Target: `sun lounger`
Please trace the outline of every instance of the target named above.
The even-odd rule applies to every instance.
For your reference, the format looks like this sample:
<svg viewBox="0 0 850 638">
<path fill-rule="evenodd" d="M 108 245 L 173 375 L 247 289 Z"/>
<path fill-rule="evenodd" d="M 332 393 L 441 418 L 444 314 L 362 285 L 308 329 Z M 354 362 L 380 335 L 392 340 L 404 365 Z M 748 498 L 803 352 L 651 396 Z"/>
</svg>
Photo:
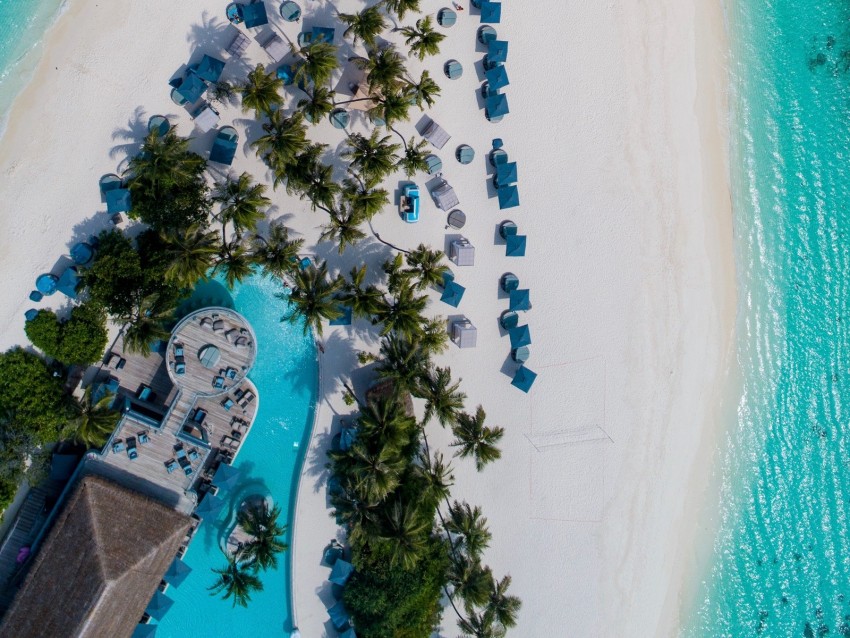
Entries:
<svg viewBox="0 0 850 638">
<path fill-rule="evenodd" d="M 138 456 L 136 441 L 134 437 L 127 438 L 127 454 L 130 459 L 135 460 Z"/>
<path fill-rule="evenodd" d="M 164 464 L 168 473 L 170 474 L 174 472 L 174 471 L 177 467 L 177 465 L 176 461 L 172 458 L 165 462 Z"/>
<path fill-rule="evenodd" d="M 140 444 L 145 444 L 149 443 L 149 436 L 147 432 L 139 432 L 137 436 L 138 440 Z"/>
<path fill-rule="evenodd" d="M 146 385 L 142 385 L 137 395 L 138 399 L 144 401 L 148 401 L 152 399 L 153 393 L 150 387 Z"/>
<path fill-rule="evenodd" d="M 231 343 L 235 343 L 236 339 L 238 338 L 239 334 L 238 330 L 234 329 L 227 330 L 225 334 L 226 339 Z"/>
<path fill-rule="evenodd" d="M 230 367 L 226 369 L 224 376 L 228 379 L 235 379 L 237 372 L 236 368 L 235 368 Z"/>
<path fill-rule="evenodd" d="M 220 376 L 216 376 L 213 380 L 212 384 L 214 388 L 219 389 L 220 389 L 224 388 L 224 384 L 225 380 L 224 377 Z"/>
<path fill-rule="evenodd" d="M 281 62 L 290 51 L 280 36 L 276 33 L 272 33 L 267 39 L 260 43 L 262 47 L 274 62 Z"/>
<path fill-rule="evenodd" d="M 174 354 L 176 358 L 179 357 L 184 357 L 184 348 L 182 344 L 175 344 L 174 349 Z"/>
<path fill-rule="evenodd" d="M 182 466 L 185 475 L 187 476 L 191 476 L 194 472 L 192 466 L 187 463 L 187 464 Z"/>
<path fill-rule="evenodd" d="M 422 132 L 423 137 L 438 149 L 442 149 L 449 140 L 451 136 L 438 124 L 433 120 L 431 120 Z"/>
<path fill-rule="evenodd" d="M 222 332 L 224 329 L 224 321 L 221 319 L 216 319 L 212 324 L 212 328 L 214 332 Z"/>
<path fill-rule="evenodd" d="M 188 452 L 188 456 L 190 460 L 196 460 L 199 458 L 199 454 L 197 450 L 198 449 L 193 448 Z"/>
<path fill-rule="evenodd" d="M 175 455 L 179 463 L 182 459 L 186 459 L 186 452 L 182 445 L 179 445 L 179 446 L 175 448 Z"/>
<path fill-rule="evenodd" d="M 185 363 L 180 362 L 175 365 L 175 372 L 177 375 L 181 375 L 185 374 Z"/>
<path fill-rule="evenodd" d="M 197 408 L 193 416 L 192 420 L 199 424 L 203 423 L 206 416 L 207 416 L 207 412 L 200 408 Z"/>
<path fill-rule="evenodd" d="M 233 407 L 234 403 L 234 401 L 230 398 L 226 398 L 221 404 L 224 409 L 228 411 Z"/>
</svg>

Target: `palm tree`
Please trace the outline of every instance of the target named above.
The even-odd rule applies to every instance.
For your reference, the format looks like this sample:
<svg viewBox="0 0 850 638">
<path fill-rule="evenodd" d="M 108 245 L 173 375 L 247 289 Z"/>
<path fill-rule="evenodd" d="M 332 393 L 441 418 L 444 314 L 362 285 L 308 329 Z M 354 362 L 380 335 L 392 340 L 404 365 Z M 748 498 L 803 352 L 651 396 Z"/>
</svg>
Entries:
<svg viewBox="0 0 850 638">
<path fill-rule="evenodd" d="M 479 561 L 461 554 L 452 557 L 451 565 L 448 576 L 450 582 L 454 588 L 454 595 L 462 599 L 467 613 L 472 613 L 475 607 L 483 606 L 487 602 L 493 577 L 490 568 L 481 565 Z"/>
<path fill-rule="evenodd" d="M 258 64 L 248 75 L 246 83 L 240 87 L 243 110 L 254 109 L 257 118 L 271 114 L 282 102 L 280 93 L 284 85 L 283 80 L 279 79 L 274 73 L 266 73 L 263 64 Z"/>
<path fill-rule="evenodd" d="M 414 288 L 421 291 L 430 286 L 440 286 L 444 284 L 444 276 L 451 271 L 443 260 L 445 254 L 441 251 L 431 249 L 421 243 L 417 248 L 409 252 L 405 257 L 408 267 L 403 273 L 415 281 Z"/>
<path fill-rule="evenodd" d="M 325 86 L 315 86 L 311 92 L 307 92 L 308 98 L 299 100 L 297 106 L 301 111 L 308 121 L 315 125 L 332 112 L 335 106 L 334 99 L 335 93 Z"/>
<path fill-rule="evenodd" d="M 458 622 L 459 627 L 464 633 L 462 638 L 504 638 L 506 632 L 504 627 L 495 625 L 493 616 L 486 613 L 481 614 L 469 613 L 468 618 L 461 618 Z"/>
<path fill-rule="evenodd" d="M 416 565 L 427 545 L 427 536 L 433 522 L 426 516 L 413 503 L 396 500 L 384 513 L 379 534 L 380 538 L 388 543 L 391 565 L 395 566 L 400 565 L 405 569 L 410 570 Z"/>
<path fill-rule="evenodd" d="M 288 174 L 287 189 L 298 193 L 302 199 L 306 198 L 310 200 L 312 209 L 321 208 L 329 213 L 334 204 L 334 199 L 341 189 L 334 179 L 333 174 L 333 167 L 320 161 L 319 156 L 324 151 L 325 145 L 312 144 L 297 159 L 295 164 L 289 168 Z"/>
<path fill-rule="evenodd" d="M 487 526 L 487 519 L 483 515 L 481 508 L 477 506 L 472 507 L 466 502 L 460 503 L 455 500 L 450 507 L 445 525 L 446 531 L 452 535 L 454 548 L 474 560 L 478 560 L 483 552 L 489 545 L 492 536 Z"/>
<path fill-rule="evenodd" d="M 275 173 L 275 187 L 283 177 L 286 167 L 295 162 L 297 156 L 305 150 L 309 144 L 304 123 L 304 115 L 300 112 L 293 113 L 290 117 L 286 117 L 280 109 L 268 114 L 268 120 L 261 126 L 266 133 L 250 144 Z"/>
<path fill-rule="evenodd" d="M 427 172 L 429 167 L 426 158 L 428 154 L 427 150 L 428 142 L 423 139 L 418 142 L 415 141 L 415 138 L 411 138 L 409 142 L 405 144 L 405 151 L 398 164 L 405 173 L 408 178 L 412 177 L 418 172 Z"/>
<path fill-rule="evenodd" d="M 427 486 L 424 492 L 427 496 L 430 504 L 435 507 L 442 501 L 448 498 L 451 486 L 454 484 L 454 478 L 450 464 L 446 464 L 443 459 L 443 455 L 439 452 L 435 453 L 433 461 L 424 450 L 421 450 L 419 456 L 421 464 L 421 474 L 425 481 Z"/>
<path fill-rule="evenodd" d="M 286 533 L 286 526 L 279 525 L 280 507 L 269 508 L 267 504 L 263 503 L 239 512 L 238 521 L 243 530 L 254 538 L 240 549 L 237 554 L 238 558 L 257 565 L 260 569 L 277 569 L 277 555 L 288 549 L 288 545 L 279 539 Z"/>
<path fill-rule="evenodd" d="M 165 273 L 166 281 L 188 288 L 194 286 L 196 282 L 207 277 L 208 272 L 212 266 L 219 249 L 219 240 L 216 233 L 209 231 L 199 224 L 194 224 L 184 231 L 172 231 L 160 234 L 164 244 L 163 254 L 168 263 Z"/>
<path fill-rule="evenodd" d="M 321 159 L 327 148 L 326 144 L 309 143 L 294 159 L 291 165 L 287 167 L 285 176 L 286 180 L 286 192 L 291 195 L 296 194 L 300 196 L 305 192 L 309 185 L 315 166 L 320 163 Z"/>
<path fill-rule="evenodd" d="M 386 21 L 378 6 L 372 6 L 356 14 L 339 14 L 338 19 L 349 27 L 343 33 L 343 37 L 351 37 L 354 45 L 359 37 L 364 43 L 370 47 L 374 47 L 376 43 L 376 37 L 386 28 Z"/>
<path fill-rule="evenodd" d="M 381 335 L 386 335 L 393 331 L 412 339 L 420 333 L 423 320 L 422 313 L 428 305 L 427 296 L 416 296 L 412 287 L 408 285 L 401 285 L 395 295 L 389 299 L 384 298 L 378 308 L 372 323 L 382 323 Z"/>
<path fill-rule="evenodd" d="M 493 616 L 496 623 L 506 628 L 510 628 L 515 626 L 517 621 L 517 615 L 521 607 L 521 601 L 518 597 L 508 595 L 507 591 L 511 583 L 511 577 L 507 575 L 501 580 L 492 579 L 490 593 L 484 613 Z"/>
<path fill-rule="evenodd" d="M 460 381 L 452 384 L 451 372 L 450 368 L 437 368 L 428 374 L 421 385 L 426 402 L 423 423 L 428 423 L 435 415 L 442 426 L 455 423 L 464 406 L 465 394 L 459 390 Z"/>
<path fill-rule="evenodd" d="M 362 413 L 358 420 L 359 433 L 358 438 L 364 442 L 397 451 L 407 446 L 416 429 L 416 418 L 405 414 L 404 405 L 396 396 L 387 396 L 371 402 L 362 407 Z"/>
<path fill-rule="evenodd" d="M 491 428 L 484 425 L 485 413 L 482 407 L 478 406 L 475 416 L 464 413 L 458 414 L 457 423 L 453 428 L 453 432 L 456 438 L 450 445 L 461 448 L 454 455 L 463 458 L 471 456 L 475 461 L 477 470 L 481 471 L 485 465 L 501 457 L 501 451 L 495 446 L 504 434 L 504 429 L 500 427 Z"/>
<path fill-rule="evenodd" d="M 222 594 L 222 599 L 232 598 L 234 608 L 237 604 L 246 608 L 253 592 L 263 590 L 263 583 L 258 577 L 254 568 L 241 565 L 232 557 L 228 557 L 228 564 L 223 568 L 212 569 L 214 573 L 218 574 L 218 578 L 214 584 L 208 588 L 212 595 Z"/>
<path fill-rule="evenodd" d="M 321 241 L 334 241 L 338 243 L 338 254 L 343 254 L 347 246 L 355 244 L 366 236 L 359 226 L 365 221 L 363 217 L 355 213 L 353 209 L 349 208 L 344 208 L 340 210 L 332 210 L 329 214 L 330 219 L 328 223 L 322 226 L 322 232 L 319 239 Z"/>
<path fill-rule="evenodd" d="M 448 347 L 449 337 L 446 327 L 446 322 L 444 318 L 438 316 L 426 320 L 422 325 L 418 338 L 420 346 L 427 355 L 440 354 Z"/>
<path fill-rule="evenodd" d="M 373 118 L 378 117 L 384 120 L 388 128 L 392 128 L 394 124 L 408 119 L 411 106 L 411 98 L 405 95 L 401 89 L 386 92 L 378 101 L 378 102 L 373 108 L 369 109 L 368 114 Z"/>
<path fill-rule="evenodd" d="M 408 337 L 395 332 L 391 332 L 382 339 L 379 352 L 379 362 L 376 368 L 377 375 L 384 379 L 392 379 L 397 390 L 401 392 L 409 392 L 418 396 L 421 392 L 421 386 L 426 375 L 430 364 L 427 354 L 421 347 L 417 339 Z"/>
<path fill-rule="evenodd" d="M 222 245 L 218 260 L 214 268 L 214 272 L 223 272 L 227 286 L 232 289 L 237 283 L 242 281 L 248 277 L 253 273 L 253 263 L 252 256 L 244 242 L 238 238 L 233 241 Z"/>
<path fill-rule="evenodd" d="M 367 269 L 365 264 L 359 268 L 353 267 L 350 273 L 350 281 L 346 281 L 344 285 L 344 292 L 339 299 L 352 309 L 352 314 L 357 317 L 371 317 L 382 297 L 380 290 L 374 285 L 364 285 Z"/>
<path fill-rule="evenodd" d="M 405 467 L 405 462 L 391 446 L 384 446 L 375 451 L 370 451 L 360 444 L 356 443 L 349 451 L 346 473 L 352 480 L 352 486 L 359 498 L 371 505 L 377 505 L 384 501 L 400 484 L 401 474 Z"/>
<path fill-rule="evenodd" d="M 385 207 L 390 203 L 388 190 L 381 188 L 370 187 L 370 183 L 361 181 L 357 177 L 344 179 L 341 194 L 342 200 L 350 206 L 352 211 L 366 220 L 370 220 Z"/>
<path fill-rule="evenodd" d="M 82 399 L 73 399 L 70 404 L 72 416 L 69 423 L 74 439 L 90 448 L 98 448 L 102 447 L 115 428 L 120 418 L 120 413 L 111 408 L 114 397 L 113 393 L 107 393 L 102 397 L 95 401 L 92 394 L 92 385 L 85 389 Z"/>
<path fill-rule="evenodd" d="M 225 181 L 216 183 L 211 200 L 222 205 L 218 218 L 222 225 L 222 241 L 227 242 L 226 229 L 227 224 L 231 223 L 238 239 L 245 231 L 251 232 L 255 231 L 257 223 L 265 217 L 264 209 L 271 205 L 271 200 L 265 196 L 266 185 L 252 182 L 252 176 L 245 171 L 236 179 L 229 178 Z"/>
<path fill-rule="evenodd" d="M 294 278 L 294 286 L 289 297 L 290 301 L 294 308 L 288 319 L 294 322 L 299 316 L 305 319 L 304 330 L 305 335 L 312 326 L 321 338 L 322 334 L 322 321 L 339 318 L 342 314 L 339 308 L 339 301 L 335 296 L 343 289 L 344 281 L 341 276 L 329 281 L 326 261 L 318 265 L 298 270 Z"/>
<path fill-rule="evenodd" d="M 282 223 L 276 222 L 271 224 L 266 237 L 256 234 L 252 239 L 252 253 L 253 261 L 263 269 L 264 274 L 280 278 L 298 269 L 298 255 L 304 243 L 304 239 L 289 239 L 289 229 Z"/>
<path fill-rule="evenodd" d="M 445 37 L 445 35 L 436 31 L 433 27 L 431 16 L 427 16 L 415 22 L 415 27 L 405 27 L 400 30 L 405 37 L 405 44 L 410 47 L 410 54 L 416 56 L 421 60 L 430 55 L 433 56 L 439 54 L 440 49 L 439 45 Z"/>
<path fill-rule="evenodd" d="M 143 191 L 149 192 L 193 181 L 204 168 L 207 163 L 198 155 L 189 150 L 190 139 L 178 137 L 174 128 L 172 128 L 161 137 L 157 130 L 150 132 L 143 142 L 140 153 L 129 160 L 129 170 L 132 175 L 128 187 L 132 193 Z"/>
<path fill-rule="evenodd" d="M 124 332 L 124 347 L 130 352 L 148 356 L 151 352 L 151 343 L 160 340 L 167 340 L 171 333 L 164 326 L 173 319 L 174 307 L 169 301 L 158 295 L 154 294 L 142 298 L 134 310 L 132 316 L 126 318 L 128 324 Z"/>
<path fill-rule="evenodd" d="M 434 105 L 441 92 L 440 86 L 432 79 L 428 71 L 426 70 L 421 73 L 419 82 L 408 81 L 405 91 L 405 96 L 416 103 L 418 107 L 422 108 L 425 103 L 429 108 Z"/>
<path fill-rule="evenodd" d="M 368 183 L 376 183 L 381 181 L 395 170 L 398 159 L 397 153 L 399 145 L 390 143 L 390 136 L 380 136 L 379 131 L 375 129 L 368 138 L 358 133 L 354 133 L 349 136 L 347 142 L 347 147 L 341 154 L 342 158 L 350 162 L 352 168 L 359 172 L 362 179 Z"/>
<path fill-rule="evenodd" d="M 407 12 L 420 12 L 419 0 L 383 0 L 383 4 L 386 10 L 396 14 L 399 20 L 403 19 Z"/>
<path fill-rule="evenodd" d="M 305 60 L 296 69 L 293 77 L 295 84 L 306 86 L 309 80 L 316 87 L 327 84 L 330 80 L 337 67 L 337 47 L 329 43 L 321 41 L 305 46 L 297 52 Z"/>
<path fill-rule="evenodd" d="M 403 79 L 407 73 L 403 57 L 396 50 L 392 44 L 381 48 L 371 48 L 368 52 L 366 58 L 355 58 L 354 63 L 366 72 L 366 79 L 370 93 L 380 92 L 386 94 L 396 90 L 401 87 Z"/>
</svg>

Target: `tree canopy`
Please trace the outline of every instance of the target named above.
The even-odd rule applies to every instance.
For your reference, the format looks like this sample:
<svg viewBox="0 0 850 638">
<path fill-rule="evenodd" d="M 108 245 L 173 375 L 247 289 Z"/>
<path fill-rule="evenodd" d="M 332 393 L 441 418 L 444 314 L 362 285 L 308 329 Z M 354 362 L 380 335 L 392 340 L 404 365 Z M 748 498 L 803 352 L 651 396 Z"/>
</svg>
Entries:
<svg viewBox="0 0 850 638">
<path fill-rule="evenodd" d="M 50 310 L 41 310 L 34 319 L 26 321 L 25 330 L 31 342 L 49 357 L 66 364 L 92 364 L 100 359 L 106 347 L 108 336 L 106 328 L 106 313 L 101 307 L 93 303 L 86 303 L 72 309 L 69 320 L 61 320 Z"/>
</svg>

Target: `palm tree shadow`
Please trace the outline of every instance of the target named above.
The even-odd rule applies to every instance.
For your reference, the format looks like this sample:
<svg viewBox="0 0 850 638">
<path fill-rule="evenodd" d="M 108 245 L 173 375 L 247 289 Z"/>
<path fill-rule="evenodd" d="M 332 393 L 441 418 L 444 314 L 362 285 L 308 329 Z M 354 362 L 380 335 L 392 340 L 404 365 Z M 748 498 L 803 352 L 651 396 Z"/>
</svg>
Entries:
<svg viewBox="0 0 850 638">
<path fill-rule="evenodd" d="M 114 158 L 120 155 L 129 156 L 133 156 L 137 154 L 141 148 L 142 142 L 148 133 L 146 112 L 143 106 L 137 106 L 133 113 L 124 126 L 114 129 L 112 133 L 112 141 L 121 140 L 128 142 L 123 144 L 118 144 L 112 147 L 109 152 L 110 158 Z"/>
<path fill-rule="evenodd" d="M 232 26 L 224 18 L 210 14 L 208 11 L 203 11 L 201 18 L 201 22 L 191 25 L 186 38 L 192 49 L 192 61 L 198 61 L 204 54 L 213 55 L 219 54 L 228 45 L 226 35 Z"/>
<path fill-rule="evenodd" d="M 353 340 L 347 337 L 348 327 L 339 327 L 325 336 L 323 340 L 324 354 L 319 354 L 322 373 L 322 385 L 321 392 L 322 396 L 318 397 L 318 401 L 323 402 L 332 410 L 334 410 L 328 399 L 342 389 L 342 385 L 348 377 L 348 371 L 358 367 L 357 356 Z"/>
</svg>

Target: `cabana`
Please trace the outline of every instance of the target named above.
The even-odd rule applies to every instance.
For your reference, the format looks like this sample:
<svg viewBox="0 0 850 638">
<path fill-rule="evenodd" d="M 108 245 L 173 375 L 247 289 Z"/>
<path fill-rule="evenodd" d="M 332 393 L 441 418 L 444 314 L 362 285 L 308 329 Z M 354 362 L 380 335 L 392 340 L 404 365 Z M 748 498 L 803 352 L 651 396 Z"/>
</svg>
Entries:
<svg viewBox="0 0 850 638">
<path fill-rule="evenodd" d="M 459 284 L 452 280 L 446 283 L 440 300 L 453 307 L 457 307 L 462 299 L 465 292 L 465 288 Z"/>
<path fill-rule="evenodd" d="M 238 134 L 234 128 L 227 126 L 220 129 L 216 137 L 212 148 L 210 152 L 210 161 L 227 165 L 231 165 L 234 159 L 238 145 Z"/>
<path fill-rule="evenodd" d="M 519 198 L 517 186 L 515 184 L 503 185 L 501 183 L 497 191 L 499 204 L 500 209 L 506 209 L 519 206 Z"/>
<path fill-rule="evenodd" d="M 465 316 L 452 324 L 450 333 L 452 341 L 460 348 L 475 348 L 477 340 L 477 328 Z"/>
<path fill-rule="evenodd" d="M 511 348 L 514 349 L 524 346 L 530 345 L 531 343 L 530 331 L 528 325 L 522 325 L 509 329 L 508 331 L 510 339 Z"/>
<path fill-rule="evenodd" d="M 269 23 L 265 3 L 261 0 L 250 4 L 237 4 L 239 14 L 247 28 L 255 28 Z"/>
<path fill-rule="evenodd" d="M 148 615 L 157 620 L 161 620 L 169 610 L 173 604 L 173 600 L 158 591 L 156 591 L 145 611 Z"/>
<path fill-rule="evenodd" d="M 488 97 L 485 102 L 485 115 L 488 119 L 499 118 L 509 113 L 509 108 L 507 98 L 504 94 L 493 94 Z"/>
<path fill-rule="evenodd" d="M 480 23 L 496 24 L 501 22 L 501 3 L 489 1 L 490 0 L 482 0 L 480 4 Z"/>
<path fill-rule="evenodd" d="M 508 49 L 508 41 L 492 39 L 486 43 L 488 47 L 487 57 L 490 62 L 496 62 L 505 63 L 507 59 Z M 483 30 L 486 27 L 482 27 Z"/>
<path fill-rule="evenodd" d="M 190 567 L 178 557 L 176 557 L 166 572 L 164 578 L 170 585 L 177 587 L 181 585 L 192 571 L 192 568 Z"/>
<path fill-rule="evenodd" d="M 530 390 L 537 376 L 537 374 L 528 369 L 524 366 L 520 366 L 515 375 L 511 383 L 512 386 L 516 387 L 526 393 Z"/>
<path fill-rule="evenodd" d="M 107 207 L 107 213 L 111 215 L 123 212 L 128 212 L 131 208 L 131 194 L 128 188 L 115 188 L 106 192 L 105 196 Z"/>
<path fill-rule="evenodd" d="M 349 627 L 349 629 L 339 635 L 339 638 L 357 638 L 357 636 L 354 630 L 354 629 Z"/>
<path fill-rule="evenodd" d="M 453 188 L 444 179 L 441 184 L 432 192 L 432 196 L 438 208 L 444 211 L 450 210 L 459 204 L 459 200 Z"/>
<path fill-rule="evenodd" d="M 509 309 L 515 311 L 525 311 L 530 310 L 531 306 L 530 299 L 530 289 L 517 289 L 510 292 L 510 296 Z"/>
<path fill-rule="evenodd" d="M 335 561 L 328 580 L 335 585 L 344 586 L 354 571 L 354 566 L 341 558 Z"/>
<path fill-rule="evenodd" d="M 474 266 L 475 247 L 465 238 L 461 237 L 452 241 L 450 247 L 450 253 L 449 258 L 458 266 Z"/>
<path fill-rule="evenodd" d="M 423 131 L 422 136 L 438 149 L 442 149 L 449 140 L 451 136 L 439 125 L 433 120 L 430 121 Z"/>
<path fill-rule="evenodd" d="M 195 74 L 204 81 L 214 83 L 218 81 L 222 73 L 225 66 L 225 62 L 217 58 L 205 54 L 200 62 L 193 69 Z"/>
<path fill-rule="evenodd" d="M 485 78 L 488 84 L 488 90 L 498 90 L 509 85 L 509 80 L 504 66 L 498 65 L 485 72 Z"/>
<path fill-rule="evenodd" d="M 270 37 L 261 44 L 262 47 L 274 62 L 279 62 L 283 60 L 289 52 L 288 48 L 281 37 L 276 33 L 272 33 Z"/>
<path fill-rule="evenodd" d="M 301 19 L 301 8 L 297 3 L 291 0 L 287 0 L 281 4 L 280 10 L 280 14 L 283 19 L 288 22 L 295 22 Z"/>
<path fill-rule="evenodd" d="M 520 257 L 525 256 L 527 239 L 526 235 L 512 235 L 507 237 L 506 246 L 506 256 L 511 257 Z"/>
<path fill-rule="evenodd" d="M 219 114 L 211 105 L 204 103 L 198 108 L 192 116 L 196 127 L 200 129 L 203 132 L 207 132 L 213 129 L 217 124 L 220 118 Z"/>
</svg>

